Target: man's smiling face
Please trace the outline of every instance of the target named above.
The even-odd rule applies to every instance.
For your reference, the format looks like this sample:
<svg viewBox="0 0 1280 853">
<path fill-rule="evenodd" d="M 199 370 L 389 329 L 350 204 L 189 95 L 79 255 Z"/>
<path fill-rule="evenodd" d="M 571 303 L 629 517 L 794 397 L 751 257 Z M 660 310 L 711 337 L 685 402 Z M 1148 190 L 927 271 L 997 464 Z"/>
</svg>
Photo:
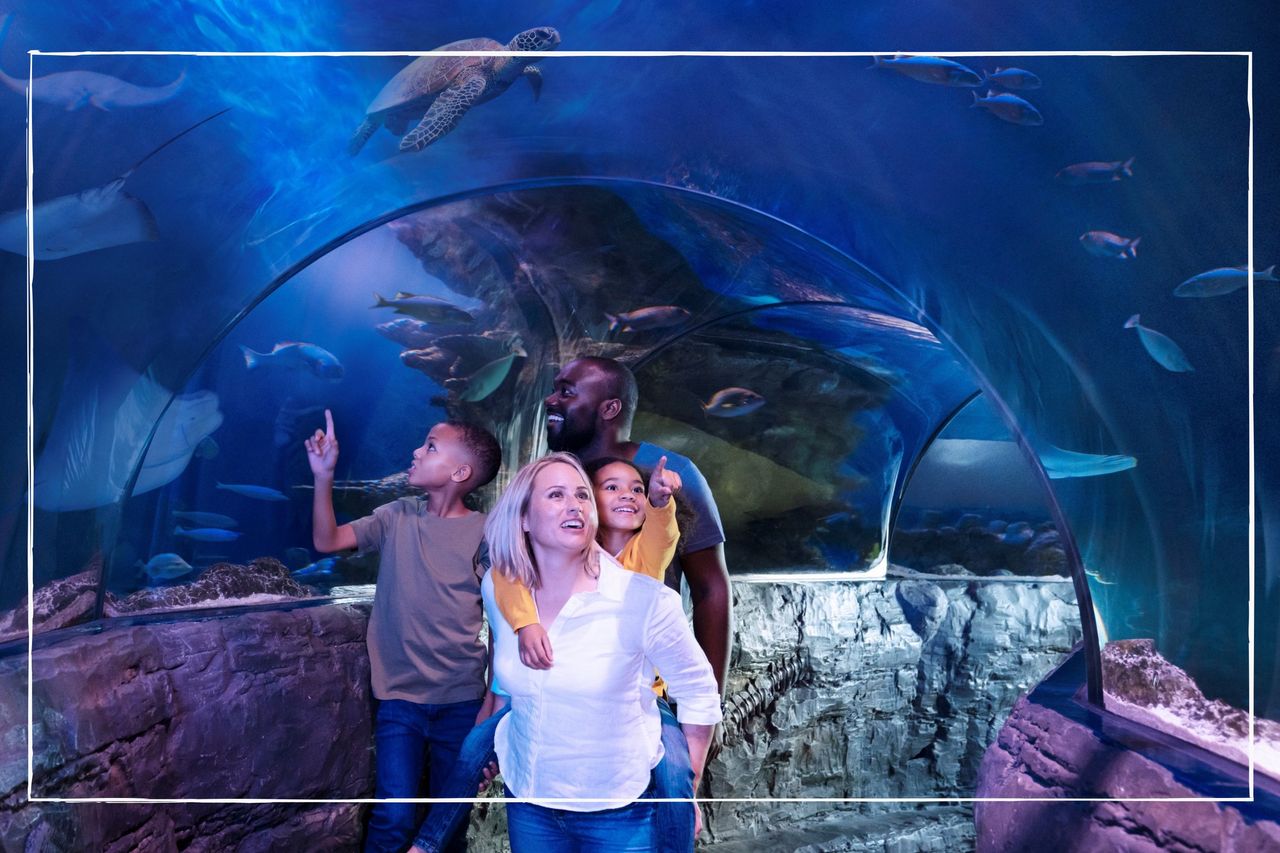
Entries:
<svg viewBox="0 0 1280 853">
<path fill-rule="evenodd" d="M 609 399 L 608 378 L 598 366 L 577 359 L 564 366 L 554 379 L 552 393 L 544 400 L 547 416 L 546 426 L 548 443 L 551 450 L 575 452 L 588 444 L 596 437 L 598 412 L 601 404 Z"/>
</svg>

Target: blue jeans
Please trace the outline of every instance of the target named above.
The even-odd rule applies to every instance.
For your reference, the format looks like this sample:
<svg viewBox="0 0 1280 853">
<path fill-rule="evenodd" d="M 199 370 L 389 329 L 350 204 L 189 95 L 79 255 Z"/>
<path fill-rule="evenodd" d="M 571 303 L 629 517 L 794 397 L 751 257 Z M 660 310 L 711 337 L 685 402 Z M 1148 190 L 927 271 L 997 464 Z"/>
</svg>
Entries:
<svg viewBox="0 0 1280 853">
<path fill-rule="evenodd" d="M 422 704 L 393 699 L 380 701 L 375 719 L 376 775 L 375 797 L 380 798 L 412 798 L 420 796 L 420 784 L 424 767 L 429 769 L 429 796 L 443 796 L 440 791 L 456 760 L 461 743 L 473 724 L 481 704 L 479 700 L 445 704 Z M 369 822 L 364 853 L 397 853 L 407 848 L 418 819 L 416 803 L 381 803 L 374 804 Z M 465 831 L 452 841 L 449 850 L 465 851 Z"/>
<path fill-rule="evenodd" d="M 664 699 L 658 700 L 662 721 L 662 740 L 665 756 L 653 770 L 654 798 L 690 799 L 693 795 L 693 776 L 686 739 L 670 707 Z M 511 709 L 509 705 L 472 730 L 464 741 L 452 774 L 438 795 L 442 797 L 473 797 L 483 777 L 483 768 L 496 759 L 494 751 L 494 735 L 499 719 Z M 657 850 L 677 852 L 694 850 L 694 812 L 692 803 L 655 803 Z M 467 804 L 440 803 L 434 805 L 418 832 L 415 844 L 428 853 L 442 853 L 445 843 L 461 823 L 469 808 Z"/>
<path fill-rule="evenodd" d="M 436 796 L 454 798 L 475 797 L 480 783 L 484 780 L 483 770 L 489 763 L 498 760 L 494 751 L 495 732 L 499 721 L 511 709 L 509 704 L 470 730 L 463 741 L 452 771 Z M 461 827 L 471 807 L 465 803 L 438 803 L 433 806 L 419 829 L 414 844 L 428 853 L 443 853 L 448 841 Z"/>
<path fill-rule="evenodd" d="M 640 799 L 623 807 L 586 812 L 549 808 L 526 803 L 508 802 L 506 806 L 509 839 L 512 853 L 647 853 L 664 849 L 656 845 L 654 826 L 655 804 L 647 799 Z M 652 785 L 641 797 L 652 796 Z M 514 796 L 507 790 L 507 797 Z"/>
</svg>

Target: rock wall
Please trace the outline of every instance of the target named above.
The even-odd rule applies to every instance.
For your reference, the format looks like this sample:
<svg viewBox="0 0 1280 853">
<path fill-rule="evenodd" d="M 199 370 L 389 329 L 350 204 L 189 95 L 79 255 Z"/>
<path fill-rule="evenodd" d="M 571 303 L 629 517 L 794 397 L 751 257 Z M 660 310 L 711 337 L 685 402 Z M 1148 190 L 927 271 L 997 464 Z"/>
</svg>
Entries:
<svg viewBox="0 0 1280 853">
<path fill-rule="evenodd" d="M 971 796 L 979 760 L 1018 695 L 1037 682 L 1080 638 L 1070 583 L 915 577 L 874 582 L 735 583 L 735 650 L 727 702 L 726 743 L 707 768 L 708 795 L 715 798 Z M 367 606 L 325 605 L 183 621 L 108 626 L 35 652 L 35 792 L 63 797 L 269 798 L 329 799 L 369 797 L 372 793 L 371 708 L 364 642 Z M 59 804 L 26 802 L 26 659 L 0 661 L 0 791 L 0 850 L 357 850 L 361 835 L 361 806 L 348 804 Z M 941 804 L 919 808 L 756 801 L 708 803 L 706 842 L 725 849 L 792 849 L 838 842 L 850 850 L 894 838 L 902 849 L 962 850 L 972 846 L 972 826 L 967 808 Z M 488 803 L 472 819 L 472 850 L 505 850 L 504 810 Z"/>
<path fill-rule="evenodd" d="M 188 799 L 294 798 L 319 800 L 371 796 L 371 705 L 364 637 L 367 607 L 333 605 L 150 624 L 114 625 L 37 650 L 32 661 L 35 796 L 66 798 L 138 797 Z M 0 664 L 0 791 L 0 850 L 108 851 L 354 849 L 361 834 L 357 805 L 222 804 L 210 803 L 163 806 L 122 804 L 50 804 L 26 802 L 26 658 L 19 655 Z"/>
</svg>

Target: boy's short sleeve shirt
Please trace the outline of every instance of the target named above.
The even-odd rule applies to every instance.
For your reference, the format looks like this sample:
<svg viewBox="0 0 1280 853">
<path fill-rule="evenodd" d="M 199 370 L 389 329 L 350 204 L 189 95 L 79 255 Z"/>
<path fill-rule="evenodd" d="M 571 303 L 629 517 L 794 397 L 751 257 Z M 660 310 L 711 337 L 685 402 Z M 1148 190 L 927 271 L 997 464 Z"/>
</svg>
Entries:
<svg viewBox="0 0 1280 853">
<path fill-rule="evenodd" d="M 421 704 L 445 704 L 479 699 L 484 695 L 487 649 L 479 639 L 482 617 L 480 578 L 472 563 L 483 534 L 485 514 L 474 512 L 459 518 L 441 518 L 427 512 L 424 500 L 408 497 L 380 506 L 370 515 L 351 522 L 360 551 L 381 551 L 380 569 L 367 636 L 373 691 L 377 699 L 400 699 Z"/>
<path fill-rule="evenodd" d="M 681 530 L 684 539 L 683 552 L 694 552 L 710 548 L 725 541 L 725 535 L 715 499 L 705 478 L 695 464 L 687 457 L 646 442 L 640 442 L 633 463 L 649 472 L 663 455 L 667 456 L 666 468 L 680 474 L 683 485 L 677 498 L 691 507 L 696 516 L 691 530 Z"/>
</svg>

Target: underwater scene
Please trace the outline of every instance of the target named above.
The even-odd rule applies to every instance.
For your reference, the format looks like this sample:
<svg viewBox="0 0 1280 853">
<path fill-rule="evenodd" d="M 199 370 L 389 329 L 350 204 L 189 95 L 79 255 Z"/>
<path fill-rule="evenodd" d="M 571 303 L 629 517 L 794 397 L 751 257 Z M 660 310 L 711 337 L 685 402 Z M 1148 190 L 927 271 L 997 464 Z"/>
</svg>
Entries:
<svg viewBox="0 0 1280 853">
<path fill-rule="evenodd" d="M 1280 713 L 1274 619 L 1258 618 L 1250 649 L 1251 604 L 1274 617 L 1277 589 L 1265 532 L 1274 529 L 1271 412 L 1280 386 L 1274 198 L 1250 205 L 1250 188 L 1273 189 L 1273 121 L 1256 136 L 1253 95 L 1265 77 L 1249 55 L 1088 55 L 1110 28 L 1083 16 L 1028 16 L 1024 31 L 991 10 L 936 10 L 935 33 L 952 51 L 850 55 L 573 55 L 610 50 L 870 50 L 861 31 L 903 36 L 906 11 L 777 10 L 755 3 L 729 23 L 702 9 L 663 14 L 652 4 L 510 4 L 427 15 L 410 4 L 290 6 L 139 1 L 114 10 L 16 3 L 0 19 L 0 113 L 8 130 L 0 180 L 0 268 L 14 294 L 5 313 L 5 399 L 26 395 L 20 287 L 30 273 L 30 455 L 13 412 L 0 487 L 0 640 L 11 654 L 26 653 L 28 609 L 36 634 L 134 617 L 186 619 L 216 608 L 274 609 L 371 595 L 378 557 L 312 548 L 312 479 L 303 442 L 332 418 L 342 445 L 333 498 L 340 524 L 412 491 L 406 469 L 431 425 L 452 418 L 480 423 L 500 438 L 504 466 L 473 504 L 488 509 L 519 466 L 547 451 L 545 401 L 559 367 L 582 355 L 614 357 L 633 368 L 640 390 L 633 435 L 695 459 L 714 492 L 725 531 L 725 563 L 735 584 L 953 578 L 1074 583 L 1093 691 L 1108 641 L 1146 641 L 1209 699 L 1275 719 Z M 1016 34 L 1064 53 L 1000 52 Z"/>
</svg>

